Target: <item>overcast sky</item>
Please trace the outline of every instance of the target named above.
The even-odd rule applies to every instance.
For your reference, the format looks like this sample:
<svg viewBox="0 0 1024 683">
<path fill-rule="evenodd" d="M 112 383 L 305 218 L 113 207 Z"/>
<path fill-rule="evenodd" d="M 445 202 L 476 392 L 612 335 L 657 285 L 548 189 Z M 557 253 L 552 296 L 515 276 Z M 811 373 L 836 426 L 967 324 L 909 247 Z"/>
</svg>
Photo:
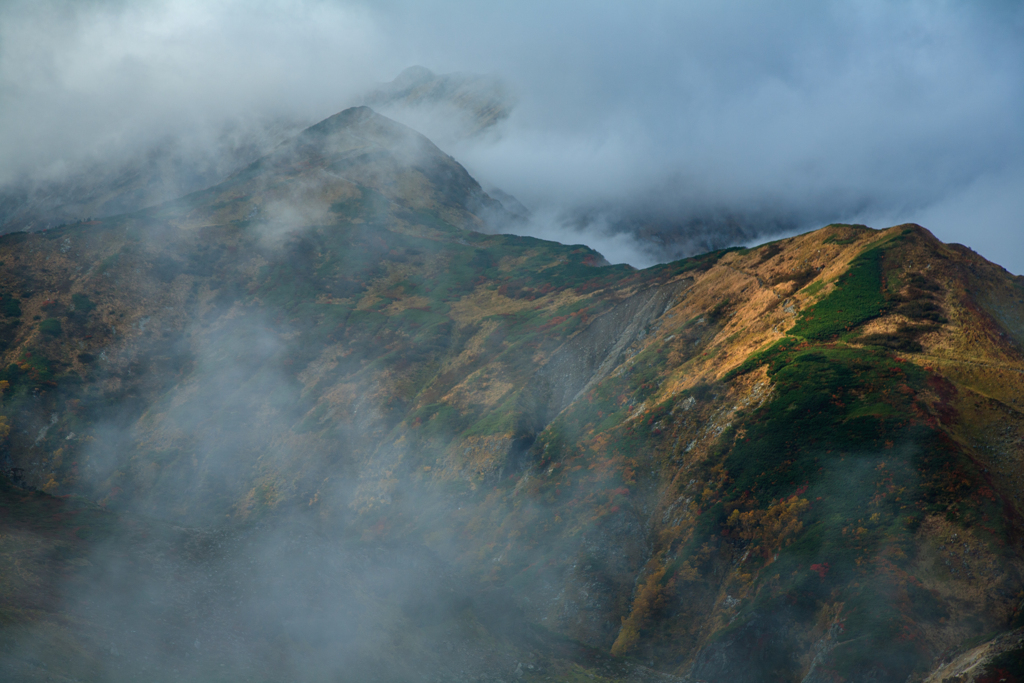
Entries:
<svg viewBox="0 0 1024 683">
<path fill-rule="evenodd" d="M 623 202 L 790 212 L 816 224 L 842 220 L 882 227 L 905 221 L 919 222 L 945 240 L 962 242 L 1016 273 L 1024 273 L 1024 2 L 873 1 L 707 2 L 464 2 L 253 0 L 84 1 L 8 0 L 0 8 L 0 182 L 23 172 L 47 173 L 82 155 L 114 153 L 168 134 L 192 136 L 200 145 L 211 124 L 230 117 L 324 118 L 347 105 L 374 83 L 390 80 L 406 66 L 419 63 L 438 72 L 465 71 L 499 74 L 516 90 L 519 104 L 498 135 L 448 150 L 483 182 L 500 186 L 540 212 L 571 206 Z"/>
</svg>

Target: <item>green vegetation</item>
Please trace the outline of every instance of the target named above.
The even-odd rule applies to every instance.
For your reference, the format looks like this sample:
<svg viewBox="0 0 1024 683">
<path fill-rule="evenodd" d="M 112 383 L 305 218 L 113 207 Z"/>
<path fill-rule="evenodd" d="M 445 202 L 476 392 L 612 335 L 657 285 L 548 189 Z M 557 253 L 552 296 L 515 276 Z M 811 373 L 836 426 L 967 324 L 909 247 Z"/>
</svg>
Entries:
<svg viewBox="0 0 1024 683">
<path fill-rule="evenodd" d="M 780 357 L 780 353 L 790 351 L 802 342 L 795 337 L 785 337 L 773 343 L 767 347 L 755 352 L 748 357 L 738 366 L 727 373 L 723 379 L 728 382 L 740 375 L 750 372 Z"/>
<path fill-rule="evenodd" d="M 897 425 L 913 412 L 913 401 L 899 388 L 910 383 L 922 386 L 925 374 L 915 366 L 896 362 L 883 353 L 841 347 L 829 348 L 795 345 L 787 338 L 760 354 L 760 360 L 767 363 L 778 397 L 762 409 L 751 425 L 745 439 L 736 444 L 725 464 L 734 477 L 734 488 L 766 502 L 789 494 L 800 485 L 813 479 L 825 463 L 834 459 L 817 454 L 815 444 L 841 443 L 843 453 L 877 452 Z"/>
<path fill-rule="evenodd" d="M 462 433 L 462 437 L 477 436 L 506 435 L 519 439 L 524 438 L 533 439 L 532 427 L 537 421 L 531 410 L 531 401 L 528 390 L 522 390 L 515 393 L 500 404 L 491 410 Z"/>
<path fill-rule="evenodd" d="M 41 321 L 38 325 L 39 330 L 44 334 L 50 336 L 60 336 L 62 333 L 62 325 L 60 319 L 56 318 L 48 318 Z"/>
<path fill-rule="evenodd" d="M 806 286 L 803 290 L 803 292 L 810 296 L 814 296 L 824 287 L 825 283 L 821 279 Z"/>
<path fill-rule="evenodd" d="M 377 191 L 371 188 L 360 186 L 360 197 L 332 204 L 329 209 L 339 216 L 349 220 L 360 219 L 374 223 L 382 222 L 387 215 L 390 205 L 389 200 Z"/>
<path fill-rule="evenodd" d="M 21 308 L 20 301 L 12 296 L 10 293 L 5 292 L 0 297 L 0 314 L 12 318 L 20 317 L 22 313 Z"/>
<path fill-rule="evenodd" d="M 76 313 L 82 315 L 86 315 L 96 309 L 96 304 L 90 300 L 87 295 L 80 293 L 76 293 L 72 295 L 72 304 Z"/>
<path fill-rule="evenodd" d="M 825 298 L 802 313 L 796 325 L 790 330 L 790 334 L 808 339 L 819 340 L 829 339 L 851 330 L 867 321 L 883 314 L 890 305 L 884 294 L 882 272 L 883 251 L 879 246 L 863 253 L 851 262 L 849 270 L 837 280 L 835 289 Z"/>
<path fill-rule="evenodd" d="M 886 476 L 918 481 L 917 493 L 901 495 L 901 514 L 908 519 L 954 505 L 950 492 L 963 490 L 960 484 L 947 491 L 948 477 L 962 477 L 963 482 L 979 479 L 978 471 L 968 460 L 955 457 L 950 445 L 917 417 L 923 410 L 914 397 L 929 383 L 929 375 L 915 365 L 896 360 L 883 351 L 844 347 L 813 347 L 788 337 L 751 358 L 756 364 L 766 364 L 779 396 L 755 415 L 744 438 L 732 447 L 725 463 L 733 478 L 734 497 L 746 495 L 763 502 L 788 495 L 799 486 L 813 482 L 830 469 L 849 467 L 860 458 L 884 459 Z M 983 496 L 972 496 L 970 504 L 957 512 L 957 517 L 979 520 L 995 512 L 994 502 Z M 932 478 L 923 480 L 909 470 L 902 475 L 892 468 L 918 467 L 924 461 Z M 829 500 L 858 499 L 855 490 L 841 486 L 830 494 Z M 987 526 L 997 539 L 1001 534 L 998 526 Z M 855 517 L 848 509 L 841 517 Z"/>
<path fill-rule="evenodd" d="M 1002 653 L 993 658 L 987 665 L 984 673 L 976 680 L 980 683 L 995 683 L 999 682 L 1014 683 L 1019 683 L 1024 680 L 1024 647 L 1017 647 Z"/>
<path fill-rule="evenodd" d="M 101 420 L 152 444 L 115 444 L 125 452 L 103 457 L 121 469 L 96 475 L 96 497 L 114 506 L 154 492 L 184 491 L 173 514 L 269 520 L 270 509 L 309 509 L 317 519 L 335 518 L 375 549 L 416 536 L 489 587 L 535 590 L 539 582 L 597 586 L 594 611 L 578 622 L 620 627 L 614 650 L 675 667 L 707 642 L 710 623 L 728 624 L 710 642 L 753 641 L 742 629 L 772 629 L 817 637 L 830 619 L 844 630 L 826 664 L 840 678 L 880 663 L 904 681 L 920 653 L 920 625 L 952 618 L 918 572 L 924 535 L 943 519 L 1004 556 L 1017 550 L 1000 494 L 944 428 L 953 413 L 938 377 L 893 353 L 920 350 L 919 336 L 945 322 L 941 286 L 922 275 L 886 276 L 886 251 L 898 238 L 866 250 L 832 283 L 783 240 L 753 249 L 725 250 L 650 268 L 608 267 L 586 246 L 464 231 L 457 212 L 439 202 L 423 210 L 363 187 L 358 197 L 334 204 L 323 220 L 264 245 L 257 220 L 167 233 L 181 246 L 172 259 L 158 254 L 164 243 L 75 242 L 84 254 L 109 254 L 110 272 L 55 273 L 50 260 L 31 282 L 13 271 L 8 286 L 37 305 L 43 291 L 60 293 L 42 307 L 41 342 L 0 373 L 9 444 L 29 444 L 59 492 L 106 442 L 82 447 Z M 759 274 L 813 299 L 788 336 L 754 352 L 719 383 L 715 362 L 749 341 L 760 301 L 723 267 L 708 279 L 698 277 L 732 252 L 741 271 L 773 259 Z M 640 299 L 630 297 L 671 280 L 691 293 L 656 292 L 669 312 L 642 330 L 621 314 Z M 175 298 L 199 311 L 187 337 L 171 330 L 181 316 L 147 309 L 173 280 Z M 85 291 L 130 322 L 153 315 L 155 324 L 121 344 Z M 20 302 L 8 293 L 0 297 L 0 342 L 25 340 Z M 780 681 L 793 677 L 789 660 L 806 655 L 802 643 L 765 654 Z M 862 324 L 892 310 L 912 320 L 893 333 L 865 335 Z M 137 270 L 146 300 L 118 289 L 117 273 Z M 840 227 L 824 243 L 847 246 L 868 234 Z M 209 465 L 221 451 L 241 464 L 226 477 Z M 623 300 L 628 303 L 590 333 L 573 337 Z M 135 353 L 96 367 L 103 348 Z M 761 368 L 772 381 L 732 381 Z M 233 211 L 251 198 L 235 198 L 210 205 Z M 586 384 L 595 365 L 610 372 L 594 385 Z"/>
<path fill-rule="evenodd" d="M 53 375 L 51 364 L 36 348 L 25 352 L 16 364 L 10 364 L 4 371 L 0 372 L 0 379 L 8 382 L 12 388 L 18 388 L 25 385 L 34 386 L 52 381 Z"/>
<path fill-rule="evenodd" d="M 413 412 L 410 418 L 410 424 L 415 427 L 420 427 L 423 435 L 429 438 L 438 439 L 446 442 L 466 428 L 468 421 L 467 417 L 455 408 L 444 403 L 436 403 L 424 406 Z"/>
<path fill-rule="evenodd" d="M 707 488 L 694 532 L 669 569 L 669 577 L 687 561 L 700 569 L 702 548 L 724 537 L 749 554 L 748 567 L 755 569 L 771 555 L 774 560 L 759 581 L 775 588 L 763 592 L 747 609 L 774 612 L 784 604 L 806 605 L 806 618 L 812 618 L 817 601 L 840 600 L 845 603 L 844 639 L 852 643 L 830 656 L 830 666 L 844 675 L 881 661 L 905 678 L 915 666 L 924 666 L 927 649 L 918 640 L 897 640 L 918 624 L 942 618 L 944 609 L 933 595 L 901 580 L 900 572 L 909 571 L 915 531 L 924 517 L 937 514 L 965 527 L 973 527 L 996 552 L 1010 541 L 998 498 L 986 485 L 983 473 L 926 417 L 927 409 L 917 398 L 934 381 L 922 368 L 897 360 L 884 350 L 852 348 L 841 344 L 818 345 L 789 336 L 750 356 L 731 376 L 766 365 L 777 394 L 745 421 L 743 434 L 725 432 L 716 447 L 724 467 L 721 488 Z M 791 514 L 786 509 L 799 510 L 790 523 L 791 535 L 781 547 L 766 530 L 787 527 L 758 521 Z M 869 269 L 870 280 L 873 287 L 879 281 Z M 870 588 L 862 582 L 871 575 Z"/>
<path fill-rule="evenodd" d="M 306 433 L 315 431 L 321 427 L 321 420 L 326 415 L 328 407 L 326 403 L 318 403 L 303 419 L 299 424 L 293 426 L 293 430 L 297 433 Z"/>
<path fill-rule="evenodd" d="M 103 274 L 117 267 L 122 259 L 122 252 L 115 252 L 100 262 L 95 269 L 98 274 Z"/>
</svg>

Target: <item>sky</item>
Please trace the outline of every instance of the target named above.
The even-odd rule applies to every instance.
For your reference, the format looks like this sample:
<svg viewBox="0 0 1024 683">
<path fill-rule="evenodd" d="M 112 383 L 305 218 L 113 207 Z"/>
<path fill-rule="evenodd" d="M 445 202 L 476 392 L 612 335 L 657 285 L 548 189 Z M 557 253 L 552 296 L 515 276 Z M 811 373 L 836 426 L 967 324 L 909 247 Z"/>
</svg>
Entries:
<svg viewBox="0 0 1024 683">
<path fill-rule="evenodd" d="M 509 118 L 483 136 L 441 142 L 482 184 L 512 193 L 533 211 L 530 234 L 594 246 L 612 262 L 646 266 L 658 259 L 657 246 L 615 229 L 608 216 L 642 210 L 679 219 L 730 213 L 797 233 L 833 222 L 859 222 L 879 228 L 914 220 L 946 240 L 963 243 L 1017 274 L 1024 269 L 1024 3 L 1008 2 L 790 0 L 785 3 L 716 1 L 580 2 L 412 0 L 0 0 L 0 185 L 22 177 L 57 178 L 84 160 L 118 160 L 170 137 L 198 149 L 217 145 L 226 121 L 259 126 L 275 120 L 316 122 L 358 101 L 365 92 L 416 63 L 440 73 L 463 71 L 498 75 L 518 103 Z M 339 634 L 375 658 L 396 606 L 437 580 L 404 551 L 365 560 L 317 539 L 295 538 L 285 523 L 223 550 L 225 598 L 236 599 L 238 622 L 285 624 L 281 637 L 307 653 L 306 630 Z M 256 411 L 265 396 L 293 397 L 298 388 L 291 373 L 269 362 L 290 337 L 290 328 L 256 317 L 210 327 L 198 316 L 187 337 L 206 395 L 180 384 L 167 423 L 204 439 L 204 466 L 214 482 L 235 467 L 248 468 L 255 443 L 276 454 L 271 436 L 293 428 Z M 121 575 L 97 555 L 97 583 L 85 588 L 91 604 L 121 605 L 110 598 L 124 593 L 132 611 L 110 617 L 132 627 L 179 600 L 164 578 L 125 568 Z M 366 390 L 354 405 L 352 435 L 322 442 L 324 464 L 342 457 L 327 449 L 361 447 L 356 438 L 377 439 L 384 412 L 374 408 L 375 393 Z M 93 458 L 105 482 L 136 446 L 119 424 L 98 428 Z M 369 626 L 348 613 L 323 610 L 321 622 L 295 616 L 302 607 L 352 603 L 345 589 L 371 582 L 366 612 L 384 616 Z M 201 634 L 172 634 L 195 657 L 229 629 L 210 619 Z M 162 625 L 135 636 L 140 658 L 169 640 Z M 298 667 L 345 660 L 349 650 L 334 651 L 333 642 Z M 338 468 L 338 491 L 358 485 Z M 567 224 L 564 216 L 594 214 L 594 220 Z M 286 454 L 316 463 L 306 452 Z M 767 226 L 758 239 L 778 236 Z"/>
<path fill-rule="evenodd" d="M 361 93 L 416 63 L 438 72 L 464 71 L 499 75 L 517 96 L 514 113 L 492 134 L 446 148 L 483 183 L 512 193 L 540 216 L 563 216 L 567 211 L 628 206 L 684 217 L 709 212 L 737 212 L 754 222 L 783 215 L 798 232 L 832 222 L 860 222 L 879 228 L 913 220 L 944 240 L 964 243 L 1018 275 L 1024 272 L 1024 4 L 1017 2 L 895 1 L 691 2 L 514 2 L 274 0 L 39 1 L 9 0 L 0 7 L 0 183 L 25 174 L 56 175 L 80 158 L 122 154 L 169 134 L 203 146 L 223 120 L 319 120 L 356 101 Z M 574 231 L 549 221 L 551 237 L 588 243 L 604 251 L 611 261 L 644 261 L 638 250 L 594 223 Z"/>
</svg>

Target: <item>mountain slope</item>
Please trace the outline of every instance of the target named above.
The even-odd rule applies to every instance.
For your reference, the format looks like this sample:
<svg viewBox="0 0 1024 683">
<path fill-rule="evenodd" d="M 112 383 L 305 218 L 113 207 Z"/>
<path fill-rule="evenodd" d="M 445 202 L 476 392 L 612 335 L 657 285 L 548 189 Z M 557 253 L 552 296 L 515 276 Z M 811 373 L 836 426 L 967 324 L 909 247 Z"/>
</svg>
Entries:
<svg viewBox="0 0 1024 683">
<path fill-rule="evenodd" d="M 238 119 L 200 130 L 164 136 L 141 149 L 97 149 L 92 158 L 64 159 L 46 174 L 37 169 L 37 176 L 26 175 L 0 183 L 0 233 L 46 230 L 56 226 L 137 211 L 219 183 L 296 136 L 307 124 L 295 119 Z M 417 121 L 429 120 L 433 128 L 444 132 L 446 142 L 481 133 L 508 116 L 514 103 L 505 86 L 494 77 L 465 74 L 436 74 L 423 67 L 410 67 L 393 80 L 360 98 L 376 110 Z"/>
<path fill-rule="evenodd" d="M 722 259 L 696 282 L 617 382 L 609 381 L 560 416 L 541 436 L 548 474 L 536 485 L 550 516 L 566 525 L 548 545 L 561 551 L 576 536 L 582 559 L 570 574 L 578 592 L 562 596 L 558 616 L 565 629 L 621 652 L 672 661 L 679 651 L 697 653 L 691 672 L 704 680 L 870 680 L 903 680 L 965 637 L 965 623 L 975 623 L 979 634 L 1008 623 L 1020 609 L 1019 505 L 1020 435 L 1019 389 L 1003 378 L 1021 374 L 1019 335 L 998 327 L 967 292 L 995 280 L 1018 298 L 1020 280 L 940 243 L 918 227 L 906 226 L 881 232 L 838 227 Z M 631 558 L 601 557 L 606 547 L 633 549 Z M 604 490 L 588 501 L 575 492 Z"/>
<path fill-rule="evenodd" d="M 142 150 L 105 149 L 96 151 L 93 158 L 65 159 L 47 175 L 36 177 L 27 175 L 0 184 L 0 233 L 44 230 L 59 225 L 82 222 L 90 217 L 108 217 L 161 203 L 221 181 L 229 174 L 261 157 L 285 140 L 298 133 L 304 127 L 295 122 L 277 120 L 231 122 L 193 136 L 167 136 L 152 143 Z"/>
<path fill-rule="evenodd" d="M 20 484 L 52 494 L 79 493 L 106 505 L 104 543 L 51 540 L 72 557 L 105 568 L 113 561 L 168 568 L 171 575 L 219 577 L 202 590 L 174 592 L 166 578 L 139 579 L 132 595 L 168 594 L 164 616 L 128 600 L 134 654 L 117 669 L 101 653 L 68 665 L 79 677 L 129 677 L 172 655 L 145 651 L 169 627 L 179 645 L 237 628 L 243 636 L 192 662 L 199 672 L 233 657 L 278 657 L 275 673 L 330 680 L 342 660 L 363 662 L 363 679 L 402 680 L 419 666 L 448 678 L 605 676 L 616 680 L 903 680 L 928 674 L 934 658 L 1019 621 L 1022 595 L 1020 513 L 1024 348 L 1024 281 L 913 224 L 884 230 L 838 225 L 752 249 L 725 250 L 641 271 L 608 266 L 589 248 L 473 231 L 496 206 L 463 168 L 417 133 L 361 107 L 325 120 L 218 186 L 143 212 L 89 225 L 0 238 L 5 468 Z M 112 640 L 129 639 L 106 616 L 81 610 L 82 600 L 104 603 L 105 589 L 87 595 L 50 572 L 26 540 L 5 556 L 64 598 L 33 605 L 58 638 L 83 643 L 79 623 L 101 624 Z M 459 673 L 434 655 L 453 629 L 464 629 Z M 176 534 L 219 538 L 214 560 L 182 551 Z M 366 619 L 375 614 L 349 650 L 311 632 L 349 633 Z M 11 537 L 66 533 L 36 521 Z M 541 645 L 540 627 L 584 645 Z M 134 519 L 140 514 L 206 530 L 192 532 Z M 30 504 L 9 488 L 9 516 Z M 503 626 L 485 620 L 494 611 L 511 615 Z M 122 532 L 123 518 L 153 530 Z M 10 606 L 8 623 L 24 625 L 26 617 Z M 299 561 L 303 543 L 323 554 Z"/>
</svg>

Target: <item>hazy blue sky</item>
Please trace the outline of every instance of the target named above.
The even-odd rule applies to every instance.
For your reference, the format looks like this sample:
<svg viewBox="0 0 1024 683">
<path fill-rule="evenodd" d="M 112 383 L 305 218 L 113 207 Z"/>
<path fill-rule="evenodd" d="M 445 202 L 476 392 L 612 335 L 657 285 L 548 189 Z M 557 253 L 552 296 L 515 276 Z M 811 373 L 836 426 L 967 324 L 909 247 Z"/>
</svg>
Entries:
<svg viewBox="0 0 1024 683">
<path fill-rule="evenodd" d="M 210 124 L 227 117 L 278 115 L 316 120 L 344 107 L 374 82 L 388 81 L 407 65 L 422 64 L 436 70 L 499 73 L 516 90 L 520 104 L 497 136 L 448 150 L 485 183 L 494 183 L 538 209 L 637 201 L 674 207 L 705 206 L 789 212 L 815 222 L 848 221 L 882 227 L 904 221 L 920 222 L 945 240 L 964 243 L 1018 274 L 1024 265 L 1024 2 L 875 1 L 707 2 L 394 2 L 270 1 L 53 2 L 8 0 L 0 10 L 0 181 L 27 170 L 52 173 L 79 155 L 114 153 L 167 133 L 190 135 L 200 144 Z"/>
</svg>

